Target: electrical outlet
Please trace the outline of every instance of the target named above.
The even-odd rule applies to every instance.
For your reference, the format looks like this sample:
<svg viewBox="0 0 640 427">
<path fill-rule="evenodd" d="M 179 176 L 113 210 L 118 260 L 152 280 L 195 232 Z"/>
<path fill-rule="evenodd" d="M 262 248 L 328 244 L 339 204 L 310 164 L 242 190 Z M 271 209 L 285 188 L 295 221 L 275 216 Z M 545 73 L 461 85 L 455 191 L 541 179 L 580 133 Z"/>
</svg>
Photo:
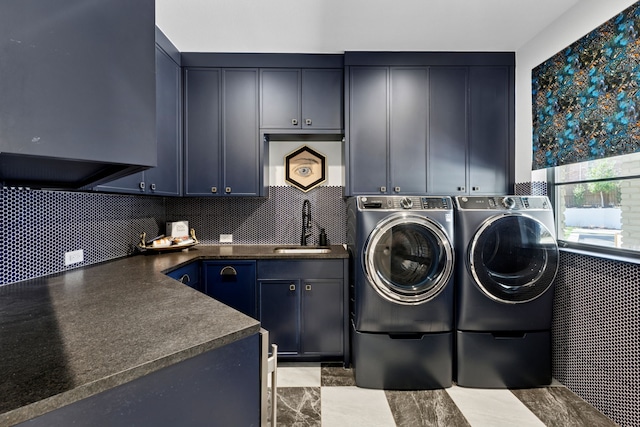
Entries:
<svg viewBox="0 0 640 427">
<path fill-rule="evenodd" d="M 84 256 L 83 249 L 78 249 L 80 250 L 70 251 L 65 253 L 65 266 L 66 266 L 82 262 L 84 261 Z"/>
<path fill-rule="evenodd" d="M 220 234 L 220 240 L 219 238 L 220 243 L 232 243 L 233 241 L 233 235 L 231 234 Z"/>
</svg>

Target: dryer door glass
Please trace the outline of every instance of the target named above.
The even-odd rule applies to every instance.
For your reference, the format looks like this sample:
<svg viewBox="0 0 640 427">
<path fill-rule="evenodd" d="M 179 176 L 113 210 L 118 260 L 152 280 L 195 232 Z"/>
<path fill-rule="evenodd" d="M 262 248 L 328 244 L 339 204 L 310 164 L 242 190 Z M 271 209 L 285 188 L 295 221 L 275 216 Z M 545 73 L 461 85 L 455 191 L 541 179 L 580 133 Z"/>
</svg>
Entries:
<svg viewBox="0 0 640 427">
<path fill-rule="evenodd" d="M 557 244 L 553 235 L 539 220 L 523 215 L 502 215 L 488 219 L 477 232 L 469 248 L 469 266 L 476 283 L 487 295 L 495 300 L 510 303 L 528 302 L 542 295 L 552 284 L 557 272 L 559 256 Z"/>
<path fill-rule="evenodd" d="M 453 262 L 453 250 L 450 240 L 442 227 L 428 218 L 416 216 L 398 215 L 381 222 L 371 234 L 364 251 L 365 270 L 370 282 L 379 294 L 388 300 L 405 304 L 417 304 L 428 301 L 437 295 L 447 283 L 451 277 Z"/>
</svg>

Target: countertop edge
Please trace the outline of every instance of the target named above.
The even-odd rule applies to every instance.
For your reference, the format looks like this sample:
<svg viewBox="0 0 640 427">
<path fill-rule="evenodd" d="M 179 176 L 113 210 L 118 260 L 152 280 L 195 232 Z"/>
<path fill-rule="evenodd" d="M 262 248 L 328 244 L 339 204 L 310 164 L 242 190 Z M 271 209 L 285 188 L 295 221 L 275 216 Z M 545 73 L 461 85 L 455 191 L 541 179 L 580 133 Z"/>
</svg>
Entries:
<svg viewBox="0 0 640 427">
<path fill-rule="evenodd" d="M 0 414 L 0 424 L 9 426 L 24 422 L 81 400 L 101 393 L 165 368 L 176 364 L 198 355 L 244 338 L 251 336 L 260 331 L 259 323 L 254 326 L 235 331 L 219 338 L 200 344 L 126 370 L 87 384 L 82 385 L 70 390 L 41 400 L 7 412 Z"/>
</svg>

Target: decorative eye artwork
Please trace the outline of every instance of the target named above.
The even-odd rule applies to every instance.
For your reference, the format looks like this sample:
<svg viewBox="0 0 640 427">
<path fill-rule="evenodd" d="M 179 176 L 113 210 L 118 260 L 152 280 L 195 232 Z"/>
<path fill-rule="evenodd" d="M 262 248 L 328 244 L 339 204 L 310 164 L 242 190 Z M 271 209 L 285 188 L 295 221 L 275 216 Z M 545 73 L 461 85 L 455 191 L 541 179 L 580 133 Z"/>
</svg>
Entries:
<svg viewBox="0 0 640 427">
<path fill-rule="evenodd" d="M 326 181 L 326 159 L 324 155 L 305 145 L 297 149 L 285 157 L 285 180 L 294 187 L 306 192 Z"/>
</svg>

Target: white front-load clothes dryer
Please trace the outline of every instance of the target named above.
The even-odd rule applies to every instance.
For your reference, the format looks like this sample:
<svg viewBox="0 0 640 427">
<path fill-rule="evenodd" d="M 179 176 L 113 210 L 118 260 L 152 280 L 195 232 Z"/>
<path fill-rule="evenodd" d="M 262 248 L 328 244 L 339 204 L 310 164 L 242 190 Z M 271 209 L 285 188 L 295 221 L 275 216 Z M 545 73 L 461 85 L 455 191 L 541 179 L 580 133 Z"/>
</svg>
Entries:
<svg viewBox="0 0 640 427">
<path fill-rule="evenodd" d="M 453 309 L 453 273 L 455 253 L 454 247 L 453 208 L 451 197 L 417 196 L 360 196 L 348 200 L 348 246 L 351 256 L 351 299 L 352 351 L 357 386 L 384 389 L 430 389 L 450 386 L 452 381 Z"/>
<path fill-rule="evenodd" d="M 456 378 L 459 386 L 496 388 L 511 387 L 534 387 L 551 383 L 551 325 L 553 309 L 554 281 L 558 268 L 559 256 L 552 208 L 547 196 L 456 196 L 454 200 L 456 211 L 456 228 L 458 259 L 456 274 L 455 318 L 456 328 Z"/>
</svg>

